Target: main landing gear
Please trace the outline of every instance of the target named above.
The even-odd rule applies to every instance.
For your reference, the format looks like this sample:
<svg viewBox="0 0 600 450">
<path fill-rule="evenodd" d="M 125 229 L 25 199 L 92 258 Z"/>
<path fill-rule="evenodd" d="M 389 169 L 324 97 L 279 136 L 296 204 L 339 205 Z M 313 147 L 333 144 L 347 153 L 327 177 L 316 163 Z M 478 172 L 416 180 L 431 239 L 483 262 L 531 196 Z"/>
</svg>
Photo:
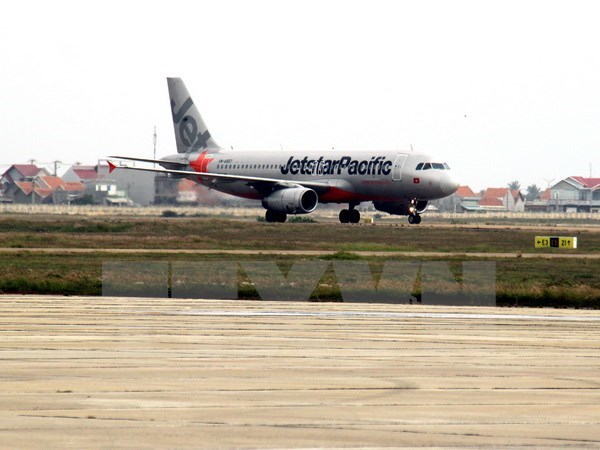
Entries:
<svg viewBox="0 0 600 450">
<path fill-rule="evenodd" d="M 272 223 L 273 222 L 277 222 L 281 223 L 285 222 L 287 218 L 287 214 L 285 213 L 280 213 L 275 211 L 269 210 L 267 210 L 265 214 L 265 218 L 266 222 Z"/>
<path fill-rule="evenodd" d="M 359 204 L 349 203 L 349 209 L 342 209 L 339 214 L 339 221 L 342 223 L 360 223 L 360 212 L 354 208 Z"/>
</svg>

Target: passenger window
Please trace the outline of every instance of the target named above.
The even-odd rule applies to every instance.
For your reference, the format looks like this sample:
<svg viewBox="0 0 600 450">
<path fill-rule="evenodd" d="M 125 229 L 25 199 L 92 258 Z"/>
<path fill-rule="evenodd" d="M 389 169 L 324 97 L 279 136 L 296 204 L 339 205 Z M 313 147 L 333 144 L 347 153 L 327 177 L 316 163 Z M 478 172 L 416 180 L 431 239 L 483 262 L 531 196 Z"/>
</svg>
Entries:
<svg viewBox="0 0 600 450">
<path fill-rule="evenodd" d="M 416 170 L 422 170 L 424 163 L 420 163 L 416 166 Z"/>
<path fill-rule="evenodd" d="M 429 163 L 425 163 L 423 167 L 423 170 L 426 170 L 431 169 L 431 164 Z"/>
</svg>

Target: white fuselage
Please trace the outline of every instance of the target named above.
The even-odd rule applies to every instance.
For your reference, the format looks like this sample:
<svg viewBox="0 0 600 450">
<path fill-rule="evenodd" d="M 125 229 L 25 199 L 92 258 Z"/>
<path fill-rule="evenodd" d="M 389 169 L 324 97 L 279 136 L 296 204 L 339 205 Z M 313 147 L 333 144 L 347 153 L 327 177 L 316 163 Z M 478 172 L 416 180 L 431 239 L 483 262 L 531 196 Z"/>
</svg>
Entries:
<svg viewBox="0 0 600 450">
<path fill-rule="evenodd" d="M 358 202 L 365 201 L 430 200 L 444 197 L 453 193 L 458 185 L 452 180 L 450 168 L 444 162 L 438 162 L 426 154 L 392 151 L 358 151 L 348 152 L 332 150 L 326 152 L 312 151 L 277 151 L 243 152 L 231 150 L 221 150 L 215 153 L 202 152 L 189 154 L 188 159 L 190 170 L 229 175 L 238 175 L 287 180 L 291 182 L 325 182 L 332 187 L 319 195 L 319 202 L 324 203 L 332 202 L 339 203 Z M 256 186 L 240 180 L 212 180 L 190 176 L 193 180 L 223 192 L 241 197 L 260 199 L 264 194 Z M 173 155 L 164 159 L 174 159 Z"/>
</svg>

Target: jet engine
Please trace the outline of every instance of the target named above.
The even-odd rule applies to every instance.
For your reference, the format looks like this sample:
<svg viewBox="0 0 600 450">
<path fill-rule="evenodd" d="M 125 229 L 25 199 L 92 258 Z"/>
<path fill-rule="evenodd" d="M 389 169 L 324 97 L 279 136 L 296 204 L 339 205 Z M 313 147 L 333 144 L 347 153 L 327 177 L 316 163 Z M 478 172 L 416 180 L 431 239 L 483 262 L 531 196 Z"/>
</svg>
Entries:
<svg viewBox="0 0 600 450">
<path fill-rule="evenodd" d="M 262 204 L 264 208 L 280 213 L 295 214 L 304 214 L 309 213 L 315 210 L 318 204 L 318 197 L 315 191 L 308 188 L 298 187 L 296 188 L 285 188 L 275 191 L 262 199 Z"/>
<path fill-rule="evenodd" d="M 424 212 L 427 206 L 428 202 L 424 200 L 419 200 L 414 204 L 415 210 L 414 212 L 410 212 L 411 203 L 402 201 L 374 201 L 373 203 L 376 210 L 384 212 L 395 215 L 410 215 L 415 212 L 420 213 Z"/>
</svg>

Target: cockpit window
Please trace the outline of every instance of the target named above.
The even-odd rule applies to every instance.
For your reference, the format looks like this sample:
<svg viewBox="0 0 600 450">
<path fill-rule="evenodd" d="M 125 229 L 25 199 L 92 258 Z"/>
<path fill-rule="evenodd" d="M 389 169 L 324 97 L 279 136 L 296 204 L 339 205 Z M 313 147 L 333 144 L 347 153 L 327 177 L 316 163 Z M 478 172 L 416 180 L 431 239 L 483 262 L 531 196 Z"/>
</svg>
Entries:
<svg viewBox="0 0 600 450">
<path fill-rule="evenodd" d="M 447 163 L 443 163 L 446 170 L 450 170 L 450 168 L 448 164 Z"/>
<path fill-rule="evenodd" d="M 440 163 L 432 163 L 432 165 L 434 169 L 443 170 L 445 169 L 444 165 Z"/>
<path fill-rule="evenodd" d="M 420 163 L 416 166 L 416 170 L 422 170 L 424 163 Z"/>
<path fill-rule="evenodd" d="M 426 170 L 431 169 L 431 164 L 429 163 L 425 163 L 422 170 Z"/>
</svg>

